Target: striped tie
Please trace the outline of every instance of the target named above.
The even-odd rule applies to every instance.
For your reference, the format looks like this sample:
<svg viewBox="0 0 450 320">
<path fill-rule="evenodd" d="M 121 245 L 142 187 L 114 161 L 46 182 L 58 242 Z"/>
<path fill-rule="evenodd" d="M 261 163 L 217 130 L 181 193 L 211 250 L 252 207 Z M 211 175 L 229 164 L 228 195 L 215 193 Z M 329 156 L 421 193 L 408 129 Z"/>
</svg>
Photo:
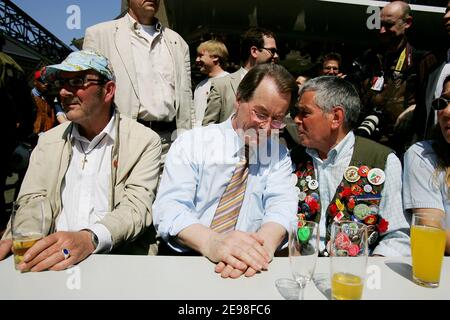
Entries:
<svg viewBox="0 0 450 320">
<path fill-rule="evenodd" d="M 213 219 L 211 223 L 211 229 L 217 232 L 222 233 L 234 230 L 241 207 L 243 202 L 248 174 L 248 145 L 245 148 L 245 157 L 238 162 L 232 177 L 221 198 Z"/>
</svg>

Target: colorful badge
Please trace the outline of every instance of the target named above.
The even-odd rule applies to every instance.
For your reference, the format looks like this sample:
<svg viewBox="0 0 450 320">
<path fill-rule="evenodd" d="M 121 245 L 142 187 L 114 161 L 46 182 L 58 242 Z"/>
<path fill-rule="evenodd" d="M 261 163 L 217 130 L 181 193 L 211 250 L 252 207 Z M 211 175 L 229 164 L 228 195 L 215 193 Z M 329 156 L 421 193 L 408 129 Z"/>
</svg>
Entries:
<svg viewBox="0 0 450 320">
<path fill-rule="evenodd" d="M 378 168 L 374 168 L 370 170 L 367 177 L 368 181 L 373 185 L 380 185 L 384 183 L 385 179 L 385 174 L 383 170 Z"/>
<path fill-rule="evenodd" d="M 354 207 L 353 212 L 356 218 L 360 220 L 364 220 L 364 218 L 368 215 L 370 211 L 369 206 L 368 206 L 365 204 L 359 204 Z"/>
<path fill-rule="evenodd" d="M 369 170 L 370 170 L 368 166 L 362 165 L 364 166 L 359 167 L 358 172 L 358 174 L 362 177 L 366 177 L 368 174 Z"/>
<path fill-rule="evenodd" d="M 361 178 L 360 177 L 358 173 L 358 168 L 355 166 L 351 166 L 347 167 L 344 173 L 344 177 L 347 181 L 352 183 L 357 181 Z"/>
</svg>

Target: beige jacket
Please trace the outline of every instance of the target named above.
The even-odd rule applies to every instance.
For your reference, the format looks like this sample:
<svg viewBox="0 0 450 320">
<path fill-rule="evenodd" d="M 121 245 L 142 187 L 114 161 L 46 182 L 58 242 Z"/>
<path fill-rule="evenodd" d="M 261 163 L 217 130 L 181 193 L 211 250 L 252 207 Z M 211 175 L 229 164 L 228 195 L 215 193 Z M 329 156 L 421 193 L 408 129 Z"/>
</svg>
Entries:
<svg viewBox="0 0 450 320">
<path fill-rule="evenodd" d="M 112 168 L 109 201 L 109 212 L 98 222 L 104 225 L 111 233 L 113 246 L 112 253 L 143 254 L 156 254 L 155 231 L 152 222 L 151 206 L 154 200 L 159 176 L 161 145 L 159 136 L 151 130 L 131 119 L 123 116 L 117 112 L 115 124 L 116 128 L 116 136 L 115 143 L 112 149 Z M 61 186 L 72 155 L 71 131 L 73 126 L 72 122 L 66 122 L 48 131 L 40 136 L 38 143 L 32 153 L 29 166 L 22 184 L 18 199 L 46 196 L 50 201 L 51 210 L 46 211 L 45 225 L 47 234 L 55 232 L 56 220 L 61 210 Z M 2 238 L 11 238 L 10 225 Z"/>
<path fill-rule="evenodd" d="M 110 61 L 114 70 L 117 88 L 115 96 L 115 101 L 121 113 L 137 120 L 140 105 L 136 71 L 136 66 L 131 49 L 131 25 L 127 15 L 119 19 L 98 24 L 86 29 L 83 46 L 83 49 L 92 49 L 107 57 Z M 173 60 L 175 73 L 175 97 L 176 121 L 177 129 L 192 129 L 191 117 L 193 108 L 191 85 L 191 77 L 189 47 L 182 37 L 177 33 L 168 28 L 162 27 L 162 36 L 167 45 Z"/>
<path fill-rule="evenodd" d="M 224 77 L 211 80 L 211 86 L 210 93 L 208 97 L 207 107 L 205 111 L 205 115 L 203 120 L 202 125 L 205 126 L 211 123 L 221 123 L 228 119 L 234 111 L 236 98 L 237 89 L 241 80 L 244 69 L 242 68 L 233 73 Z"/>
</svg>

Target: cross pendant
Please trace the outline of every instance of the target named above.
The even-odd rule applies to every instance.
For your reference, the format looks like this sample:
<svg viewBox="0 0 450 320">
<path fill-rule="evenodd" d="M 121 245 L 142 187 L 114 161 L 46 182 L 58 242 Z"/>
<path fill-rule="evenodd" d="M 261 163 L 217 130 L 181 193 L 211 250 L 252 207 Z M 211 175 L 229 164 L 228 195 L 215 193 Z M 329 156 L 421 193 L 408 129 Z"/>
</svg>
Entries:
<svg viewBox="0 0 450 320">
<path fill-rule="evenodd" d="M 84 170 L 85 163 L 87 162 L 87 157 L 88 156 L 84 155 L 84 159 L 82 161 L 82 170 Z"/>
</svg>

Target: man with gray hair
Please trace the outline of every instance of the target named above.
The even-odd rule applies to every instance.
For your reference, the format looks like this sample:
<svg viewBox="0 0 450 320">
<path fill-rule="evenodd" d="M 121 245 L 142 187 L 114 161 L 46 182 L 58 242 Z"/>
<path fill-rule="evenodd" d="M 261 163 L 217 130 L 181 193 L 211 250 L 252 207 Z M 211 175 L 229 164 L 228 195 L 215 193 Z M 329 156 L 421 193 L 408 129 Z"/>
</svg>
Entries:
<svg viewBox="0 0 450 320">
<path fill-rule="evenodd" d="M 393 256 L 404 256 L 410 254 L 410 240 L 408 234 L 408 224 L 403 213 L 402 196 L 402 174 L 401 163 L 395 154 L 388 148 L 370 140 L 355 136 L 353 132 L 360 110 L 360 102 L 357 92 L 349 82 L 334 76 L 323 76 L 307 81 L 301 90 L 298 107 L 291 109 L 291 116 L 298 127 L 299 140 L 301 145 L 293 150 L 291 156 L 295 166 L 299 199 L 298 210 L 299 217 L 305 220 L 312 220 L 319 223 L 321 241 L 320 246 L 321 254 L 327 256 L 331 225 L 333 221 L 348 220 L 358 221 L 368 225 L 369 245 L 372 255 Z"/>
</svg>

